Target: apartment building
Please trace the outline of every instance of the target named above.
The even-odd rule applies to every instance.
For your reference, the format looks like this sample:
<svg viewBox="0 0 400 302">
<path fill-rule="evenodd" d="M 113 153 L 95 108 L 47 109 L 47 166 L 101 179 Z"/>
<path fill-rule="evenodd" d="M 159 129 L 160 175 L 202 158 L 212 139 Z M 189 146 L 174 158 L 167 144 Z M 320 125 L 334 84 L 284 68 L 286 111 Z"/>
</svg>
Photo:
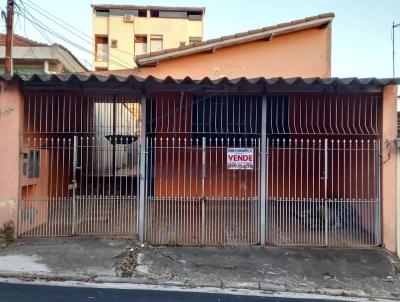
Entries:
<svg viewBox="0 0 400 302">
<path fill-rule="evenodd" d="M 122 5 L 92 5 L 93 35 L 93 59 L 92 69 L 98 71 L 124 69 L 136 67 L 135 57 L 142 54 L 153 53 L 166 49 L 179 47 L 203 40 L 203 24 L 205 8 L 181 7 L 142 6 Z"/>
</svg>

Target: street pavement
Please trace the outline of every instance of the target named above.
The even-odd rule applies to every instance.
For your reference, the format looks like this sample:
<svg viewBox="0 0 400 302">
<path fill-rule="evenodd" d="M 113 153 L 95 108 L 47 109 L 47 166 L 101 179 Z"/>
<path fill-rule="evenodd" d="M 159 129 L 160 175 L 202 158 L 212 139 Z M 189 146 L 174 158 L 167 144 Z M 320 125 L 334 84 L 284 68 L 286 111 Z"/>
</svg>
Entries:
<svg viewBox="0 0 400 302">
<path fill-rule="evenodd" d="M 203 288 L 259 290 L 274 293 L 287 292 L 326 295 L 341 297 L 382 298 L 396 300 L 400 300 L 400 280 L 399 269 L 396 265 L 399 260 L 384 250 L 379 248 L 359 249 L 254 246 L 240 247 L 174 247 L 142 245 L 131 240 L 104 238 L 59 238 L 35 239 L 18 240 L 0 252 L 0 277 L 30 280 L 73 281 L 99 283 L 120 283 L 165 286 L 175 286 L 183 288 Z M 126 264 L 131 267 L 126 271 Z"/>
<path fill-rule="evenodd" d="M 121 302 L 151 302 L 155 301 L 172 302 L 188 302 L 186 301 L 196 302 L 205 301 L 210 302 L 214 301 L 219 302 L 238 302 L 242 301 L 257 302 L 297 302 L 310 301 L 310 298 L 294 298 L 276 297 L 237 295 L 216 293 L 172 291 L 131 289 L 97 288 L 53 286 L 25 284 L 0 283 L 0 302 L 25 302 L 29 301 L 36 302 L 68 302 L 72 301 L 77 302 L 85 301 L 110 302 L 116 301 Z M 336 300 L 313 299 L 314 302 L 340 301 Z M 347 300 L 339 300 L 342 302 Z"/>
</svg>

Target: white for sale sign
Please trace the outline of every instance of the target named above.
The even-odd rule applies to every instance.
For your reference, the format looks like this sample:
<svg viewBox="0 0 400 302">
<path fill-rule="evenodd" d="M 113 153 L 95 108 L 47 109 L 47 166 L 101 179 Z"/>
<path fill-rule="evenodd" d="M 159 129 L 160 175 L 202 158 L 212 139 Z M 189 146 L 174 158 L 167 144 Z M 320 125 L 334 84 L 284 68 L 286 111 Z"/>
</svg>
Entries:
<svg viewBox="0 0 400 302">
<path fill-rule="evenodd" d="M 227 148 L 227 169 L 238 170 L 250 170 L 254 169 L 254 159 L 253 148 Z"/>
</svg>

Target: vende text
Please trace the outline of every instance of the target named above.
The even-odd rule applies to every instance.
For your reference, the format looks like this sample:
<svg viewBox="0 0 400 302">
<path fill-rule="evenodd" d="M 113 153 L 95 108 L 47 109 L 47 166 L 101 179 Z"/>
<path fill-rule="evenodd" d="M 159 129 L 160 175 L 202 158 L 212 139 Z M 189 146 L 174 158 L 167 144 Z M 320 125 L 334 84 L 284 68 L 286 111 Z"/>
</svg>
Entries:
<svg viewBox="0 0 400 302">
<path fill-rule="evenodd" d="M 253 149 L 251 148 L 228 148 L 227 151 L 227 169 L 234 170 L 250 170 L 254 169 L 254 158 Z"/>
</svg>

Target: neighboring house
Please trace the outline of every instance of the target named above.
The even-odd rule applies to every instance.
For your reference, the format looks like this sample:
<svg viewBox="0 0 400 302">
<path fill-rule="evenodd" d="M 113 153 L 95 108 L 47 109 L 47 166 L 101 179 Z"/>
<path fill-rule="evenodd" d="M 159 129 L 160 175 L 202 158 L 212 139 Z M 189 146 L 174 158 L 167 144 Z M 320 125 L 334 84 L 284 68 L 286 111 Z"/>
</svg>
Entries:
<svg viewBox="0 0 400 302">
<path fill-rule="evenodd" d="M 213 79 L 224 77 L 237 78 L 242 76 L 251 77 L 295 77 L 299 75 L 306 77 L 329 77 L 331 73 L 331 24 L 334 17 L 333 13 L 327 13 L 302 19 L 230 35 L 176 48 L 140 55 L 136 57 L 137 68 L 107 72 L 110 74 L 116 74 L 125 76 L 130 75 L 145 77 L 150 75 L 161 78 L 169 76 L 180 78 L 188 76 L 194 79 L 200 79 L 206 77 Z"/>
<path fill-rule="evenodd" d="M 206 8 L 180 7 L 144 6 L 124 5 L 92 5 L 93 11 L 93 65 L 93 69 L 99 71 L 132 68 L 135 66 L 135 57 L 140 54 L 151 53 L 196 42 L 201 42 L 203 39 L 203 19 Z"/>
<path fill-rule="evenodd" d="M 86 67 L 66 48 L 64 46 L 57 44 L 50 45 L 34 41 L 24 37 L 14 34 L 13 37 L 13 47 L 12 52 L 14 72 L 28 74 L 50 74 L 54 73 L 56 74 L 78 72 L 83 72 L 87 71 Z M 0 38 L 0 72 L 4 74 L 5 54 L 5 47 L 6 35 L 1 33 Z"/>
</svg>

